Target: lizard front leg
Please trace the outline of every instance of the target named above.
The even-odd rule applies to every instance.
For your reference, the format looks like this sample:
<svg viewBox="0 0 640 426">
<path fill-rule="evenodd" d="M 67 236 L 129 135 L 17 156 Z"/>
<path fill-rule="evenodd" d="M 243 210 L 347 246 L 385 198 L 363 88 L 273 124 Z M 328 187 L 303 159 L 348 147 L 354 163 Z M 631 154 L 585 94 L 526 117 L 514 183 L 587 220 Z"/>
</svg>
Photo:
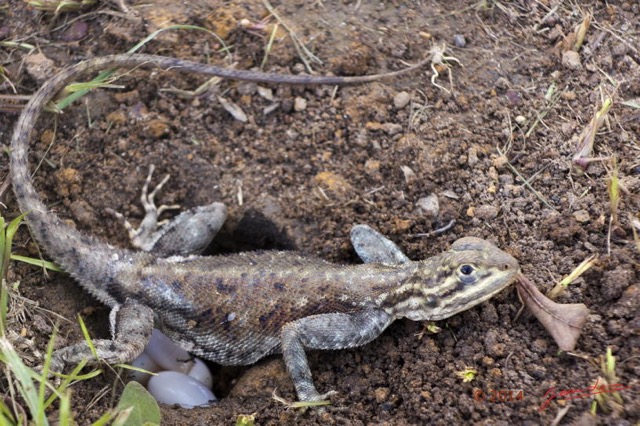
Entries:
<svg viewBox="0 0 640 426">
<path fill-rule="evenodd" d="M 329 349 L 334 350 L 355 347 L 363 345 L 378 337 L 385 328 L 393 322 L 394 318 L 382 310 L 374 309 L 366 311 L 351 313 L 335 313 L 314 315 L 291 322 L 283 326 L 281 333 L 281 343 L 283 356 L 287 369 L 296 389 L 299 400 L 304 401 L 319 401 L 326 398 L 334 392 L 319 394 L 315 387 L 304 349 Z"/>
<path fill-rule="evenodd" d="M 358 256 L 362 259 L 364 263 L 380 263 L 392 265 L 405 263 L 411 260 L 400 250 L 396 244 L 377 231 L 367 225 L 360 224 L 354 226 L 351 231 L 350 236 L 352 244 Z"/>
<path fill-rule="evenodd" d="M 104 339 L 92 340 L 99 359 L 109 364 L 129 363 L 141 354 L 151 335 L 154 322 L 154 314 L 152 309 L 138 303 L 131 299 L 127 299 L 125 303 L 113 309 L 110 316 L 113 340 Z M 53 372 L 61 372 L 66 365 L 76 364 L 83 360 L 88 360 L 90 364 L 96 364 L 92 352 L 86 342 L 82 342 L 56 350 L 53 354 L 50 367 Z"/>
</svg>

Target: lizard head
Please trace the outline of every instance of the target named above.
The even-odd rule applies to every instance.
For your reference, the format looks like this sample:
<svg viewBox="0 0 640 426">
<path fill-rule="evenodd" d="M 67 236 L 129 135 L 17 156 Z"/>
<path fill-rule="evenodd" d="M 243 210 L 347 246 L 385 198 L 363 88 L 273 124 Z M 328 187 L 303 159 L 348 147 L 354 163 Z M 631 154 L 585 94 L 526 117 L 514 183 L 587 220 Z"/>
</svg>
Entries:
<svg viewBox="0 0 640 426">
<path fill-rule="evenodd" d="M 395 301 L 390 310 L 396 317 L 406 317 L 413 320 L 441 320 L 468 309 L 489 299 L 513 282 L 520 270 L 517 260 L 488 241 L 472 237 L 465 237 L 454 242 L 449 251 L 445 252 L 440 255 L 418 263 L 414 275 L 400 286 L 394 296 Z"/>
</svg>

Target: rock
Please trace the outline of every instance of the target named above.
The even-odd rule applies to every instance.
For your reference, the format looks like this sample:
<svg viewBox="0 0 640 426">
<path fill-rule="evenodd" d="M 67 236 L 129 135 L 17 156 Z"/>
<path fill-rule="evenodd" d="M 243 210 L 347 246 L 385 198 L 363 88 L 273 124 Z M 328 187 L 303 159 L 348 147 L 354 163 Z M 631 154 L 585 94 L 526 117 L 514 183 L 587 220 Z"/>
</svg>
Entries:
<svg viewBox="0 0 640 426">
<path fill-rule="evenodd" d="M 461 34 L 455 34 L 453 37 L 453 44 L 457 47 L 462 48 L 466 46 L 466 41 L 465 37 Z"/>
<path fill-rule="evenodd" d="M 419 199 L 416 204 L 417 206 L 422 212 L 426 217 L 434 219 L 438 217 L 439 213 L 439 202 L 438 198 L 434 193 L 425 197 Z"/>
<path fill-rule="evenodd" d="M 478 206 L 475 210 L 475 215 L 478 219 L 483 220 L 491 220 L 496 218 L 498 214 L 498 210 L 495 206 L 489 205 Z"/>
<path fill-rule="evenodd" d="M 578 52 L 571 51 L 567 51 L 562 54 L 562 63 L 566 68 L 573 69 L 582 69 L 582 64 Z"/>
<path fill-rule="evenodd" d="M 416 177 L 415 173 L 412 169 L 407 166 L 401 166 L 401 169 L 403 173 L 405 180 L 407 184 L 410 184 L 415 181 Z"/>
<path fill-rule="evenodd" d="M 573 215 L 576 221 L 580 223 L 584 223 L 589 221 L 590 220 L 590 216 L 587 210 L 579 210 L 575 212 L 574 211 Z"/>
<path fill-rule="evenodd" d="M 27 73 L 32 77 L 39 82 L 43 82 L 50 78 L 53 75 L 57 74 L 56 68 L 53 61 L 41 53 L 35 53 L 27 56 L 24 61 Z"/>
<path fill-rule="evenodd" d="M 475 147 L 470 147 L 468 153 L 467 164 L 471 167 L 478 163 L 479 159 L 478 160 L 478 155 L 477 148 Z"/>
<path fill-rule="evenodd" d="M 301 97 L 296 97 L 294 101 L 294 105 L 293 107 L 294 111 L 299 112 L 303 111 L 305 110 L 307 106 L 307 100 Z"/>
<path fill-rule="evenodd" d="M 394 107 L 397 109 L 401 109 L 408 105 L 411 99 L 411 97 L 409 93 L 405 91 L 402 91 L 395 95 L 394 100 L 393 98 Z"/>
</svg>

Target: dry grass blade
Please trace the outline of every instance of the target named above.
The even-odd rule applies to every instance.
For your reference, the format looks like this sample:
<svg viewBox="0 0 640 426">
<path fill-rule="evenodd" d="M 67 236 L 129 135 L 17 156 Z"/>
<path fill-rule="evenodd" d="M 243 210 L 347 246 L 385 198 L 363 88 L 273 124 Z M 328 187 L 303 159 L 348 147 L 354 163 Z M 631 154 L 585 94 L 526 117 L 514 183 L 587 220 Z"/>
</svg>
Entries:
<svg viewBox="0 0 640 426">
<path fill-rule="evenodd" d="M 550 334 L 561 349 L 566 351 L 570 351 L 574 349 L 583 327 L 587 320 L 587 317 L 590 311 L 584 304 L 558 304 L 549 299 L 540 292 L 533 283 L 520 273 L 516 282 L 519 295 L 523 302 Z"/>
<path fill-rule="evenodd" d="M 26 0 L 27 4 L 35 9 L 47 12 L 55 13 L 80 11 L 94 5 L 98 0 Z"/>
<path fill-rule="evenodd" d="M 598 259 L 597 255 L 593 255 L 581 262 L 569 275 L 564 278 L 553 288 L 549 294 L 549 299 L 554 299 L 562 293 L 567 286 L 577 279 L 584 273 L 590 269 L 597 261 Z"/>
<path fill-rule="evenodd" d="M 22 109 L 28 100 L 29 100 L 30 96 L 18 95 L 0 95 L 0 112 L 11 113 L 19 113 Z"/>
<path fill-rule="evenodd" d="M 620 200 L 620 191 L 619 168 L 617 159 L 614 155 L 611 160 L 611 165 L 608 169 L 607 187 L 610 200 L 610 213 L 612 222 L 614 226 L 619 226 L 618 215 L 618 211 Z"/>
<path fill-rule="evenodd" d="M 583 130 L 579 137 L 577 149 L 572 159 L 574 167 L 574 171 L 581 174 L 585 172 L 587 167 L 590 162 L 602 160 L 601 158 L 591 158 L 596 133 L 603 123 L 612 104 L 612 97 L 607 97 L 604 101 L 602 106 L 599 111 L 597 111 L 591 121 Z"/>
<path fill-rule="evenodd" d="M 592 16 L 589 12 L 583 15 L 583 21 L 575 27 L 573 32 L 564 37 L 555 47 L 556 51 L 560 53 L 570 51 L 578 52 L 583 44 L 586 34 L 591 24 Z"/>
</svg>

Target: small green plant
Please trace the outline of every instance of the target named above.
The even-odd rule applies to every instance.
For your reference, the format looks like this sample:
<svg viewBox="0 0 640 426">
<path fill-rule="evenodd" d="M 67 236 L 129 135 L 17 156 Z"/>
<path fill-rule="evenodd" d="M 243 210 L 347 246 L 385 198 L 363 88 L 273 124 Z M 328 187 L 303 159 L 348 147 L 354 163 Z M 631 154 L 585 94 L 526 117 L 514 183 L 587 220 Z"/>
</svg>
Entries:
<svg viewBox="0 0 640 426">
<path fill-rule="evenodd" d="M 622 385 L 616 374 L 616 358 L 613 356 L 611 347 L 607 347 L 607 351 L 605 356 L 601 356 L 601 371 L 604 377 L 599 376 L 593 386 L 597 391 L 594 395 L 594 399 L 590 410 L 593 415 L 597 414 L 598 408 L 607 413 L 614 412 L 620 413 L 623 409 L 624 402 L 618 390 L 623 390 L 629 387 Z"/>
<path fill-rule="evenodd" d="M 460 378 L 461 378 L 464 383 L 468 383 L 474 380 L 478 373 L 476 369 L 471 367 L 464 367 L 466 368 L 461 371 L 456 372 L 456 375 Z"/>
</svg>

